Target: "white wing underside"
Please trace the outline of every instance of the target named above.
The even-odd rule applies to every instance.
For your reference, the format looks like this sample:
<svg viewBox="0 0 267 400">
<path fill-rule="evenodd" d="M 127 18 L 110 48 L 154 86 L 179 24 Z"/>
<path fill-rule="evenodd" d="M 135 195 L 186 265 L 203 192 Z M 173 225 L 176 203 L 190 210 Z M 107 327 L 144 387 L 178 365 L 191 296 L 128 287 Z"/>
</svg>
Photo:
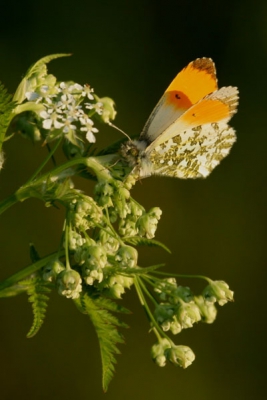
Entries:
<svg viewBox="0 0 267 400">
<path fill-rule="evenodd" d="M 138 166 L 140 177 L 146 177 L 154 174 L 159 175 L 164 175 L 181 178 L 195 178 L 208 176 L 211 172 L 229 152 L 236 139 L 235 131 L 224 120 L 217 123 L 209 123 L 195 127 L 191 127 L 176 134 L 159 144 L 156 141 L 150 144 L 140 155 L 139 164 Z M 166 137 L 163 132 L 162 138 Z"/>
</svg>

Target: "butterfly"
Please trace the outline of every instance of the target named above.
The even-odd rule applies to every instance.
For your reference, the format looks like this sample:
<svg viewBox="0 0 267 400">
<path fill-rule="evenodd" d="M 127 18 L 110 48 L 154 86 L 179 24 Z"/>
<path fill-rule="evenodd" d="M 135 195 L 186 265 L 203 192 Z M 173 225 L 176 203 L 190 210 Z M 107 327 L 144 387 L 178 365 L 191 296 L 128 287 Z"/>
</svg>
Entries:
<svg viewBox="0 0 267 400">
<path fill-rule="evenodd" d="M 218 89 L 215 66 L 211 58 L 198 58 L 187 65 L 174 79 L 168 87 L 152 112 L 141 133 L 139 140 L 129 141 L 122 145 L 120 153 L 129 166 L 133 168 L 132 172 L 142 178 L 154 175 L 163 175 L 181 178 L 196 178 L 208 176 L 211 172 L 229 152 L 236 139 L 235 130 L 227 124 L 237 110 L 238 102 L 238 88 L 230 86 Z"/>
</svg>

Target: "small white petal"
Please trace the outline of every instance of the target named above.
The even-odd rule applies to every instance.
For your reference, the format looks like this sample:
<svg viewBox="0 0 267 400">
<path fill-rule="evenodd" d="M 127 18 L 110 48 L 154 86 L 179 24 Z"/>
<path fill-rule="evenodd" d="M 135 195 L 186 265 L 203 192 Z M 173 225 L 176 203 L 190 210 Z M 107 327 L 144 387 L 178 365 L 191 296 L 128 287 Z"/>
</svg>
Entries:
<svg viewBox="0 0 267 400">
<path fill-rule="evenodd" d="M 41 111 L 40 114 L 40 116 L 45 119 L 49 118 L 51 116 L 46 112 L 48 111 L 43 110 L 45 111 Z"/>
<path fill-rule="evenodd" d="M 43 128 L 46 129 L 50 129 L 52 125 L 52 121 L 51 119 L 47 119 L 43 121 Z"/>
<path fill-rule="evenodd" d="M 54 122 L 54 126 L 56 129 L 60 129 L 64 124 L 56 120 Z"/>
<path fill-rule="evenodd" d="M 86 139 L 87 139 L 89 143 L 95 143 L 96 141 L 96 139 L 93 133 L 89 131 L 88 131 L 86 135 Z"/>
</svg>

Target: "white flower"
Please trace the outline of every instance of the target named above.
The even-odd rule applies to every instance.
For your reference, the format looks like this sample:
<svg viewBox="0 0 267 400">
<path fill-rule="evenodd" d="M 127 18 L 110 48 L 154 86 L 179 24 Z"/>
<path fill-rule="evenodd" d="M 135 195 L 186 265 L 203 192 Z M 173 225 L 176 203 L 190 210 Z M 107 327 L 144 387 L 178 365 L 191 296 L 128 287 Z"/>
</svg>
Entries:
<svg viewBox="0 0 267 400">
<path fill-rule="evenodd" d="M 88 97 L 89 100 L 93 100 L 94 98 L 94 97 L 91 93 L 95 92 L 94 91 L 94 89 L 89 86 L 91 85 L 85 84 L 83 88 L 82 95 L 84 97 Z"/>
<path fill-rule="evenodd" d="M 71 106 L 75 103 L 74 98 L 71 94 L 63 94 L 61 97 L 62 109 L 65 109 L 69 107 L 67 106 Z"/>
<path fill-rule="evenodd" d="M 71 96 L 72 91 L 72 89 L 71 91 L 72 87 L 67 85 L 66 84 L 65 82 L 61 82 L 59 86 L 59 92 L 63 93 L 63 95 L 67 95 L 70 94 Z"/>
<path fill-rule="evenodd" d="M 44 105 L 47 109 L 47 113 L 50 114 L 52 114 L 54 112 L 61 114 L 62 114 L 62 102 L 53 102 L 48 96 L 46 99 L 46 103 L 44 103 Z"/>
<path fill-rule="evenodd" d="M 86 139 L 87 139 L 89 143 L 95 143 L 96 141 L 96 137 L 95 139 L 94 133 L 98 132 L 98 129 L 94 127 L 93 126 L 93 122 L 89 117 L 84 114 L 84 116 L 79 118 L 81 125 L 83 125 L 80 130 L 86 132 Z"/>
<path fill-rule="evenodd" d="M 80 84 L 76 83 L 74 84 L 69 86 L 69 91 L 72 92 L 78 91 L 82 91 L 83 88 Z"/>
<path fill-rule="evenodd" d="M 63 118 L 62 121 L 63 122 L 62 126 L 64 126 L 63 131 L 65 133 L 67 133 L 71 130 L 76 130 L 77 126 L 71 123 L 75 120 L 73 119 L 75 118 L 67 116 L 69 117 L 65 118 Z"/>
<path fill-rule="evenodd" d="M 61 117 L 55 112 L 50 113 L 46 111 L 41 111 L 40 114 L 41 118 L 43 118 L 44 119 L 43 124 L 42 123 L 44 129 L 48 129 L 49 130 L 54 127 L 54 128 L 59 129 L 63 126 L 63 123 L 59 122 L 57 119 Z"/>
<path fill-rule="evenodd" d="M 99 102 L 98 102 L 94 104 L 89 103 L 85 103 L 85 108 L 90 109 L 90 110 L 95 109 L 95 112 L 100 115 L 102 115 L 103 111 L 103 103 Z"/>
</svg>

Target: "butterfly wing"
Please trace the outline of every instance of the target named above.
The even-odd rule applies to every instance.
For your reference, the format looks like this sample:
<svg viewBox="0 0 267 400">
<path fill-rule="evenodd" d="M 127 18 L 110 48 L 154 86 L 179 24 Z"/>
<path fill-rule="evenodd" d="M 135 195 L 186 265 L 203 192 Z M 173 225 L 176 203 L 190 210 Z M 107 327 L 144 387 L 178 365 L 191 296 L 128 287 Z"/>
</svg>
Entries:
<svg viewBox="0 0 267 400">
<path fill-rule="evenodd" d="M 140 141 L 144 140 L 148 144 L 152 142 L 174 122 L 194 104 L 207 95 L 217 90 L 217 83 L 215 66 L 212 60 L 208 58 L 199 58 L 192 62 L 179 73 L 171 83 L 158 103 L 152 112 L 140 136 Z"/>
<path fill-rule="evenodd" d="M 195 178 L 208 176 L 211 172 L 229 152 L 236 139 L 235 131 L 225 122 L 209 123 L 185 130 L 180 134 L 152 149 L 149 158 L 153 166 L 153 174 L 160 175 L 164 175 L 181 178 Z"/>
<path fill-rule="evenodd" d="M 150 173 L 185 178 L 206 177 L 219 163 L 229 152 L 236 139 L 234 128 L 229 127 L 227 123 L 235 112 L 238 104 L 238 90 L 234 87 L 225 87 L 208 95 L 191 107 L 175 121 L 146 148 L 143 164 L 146 168 L 141 167 L 140 171 L 141 175 L 145 176 L 145 171 L 150 171 Z M 149 170 L 146 165 L 148 159 L 151 164 Z"/>
</svg>

